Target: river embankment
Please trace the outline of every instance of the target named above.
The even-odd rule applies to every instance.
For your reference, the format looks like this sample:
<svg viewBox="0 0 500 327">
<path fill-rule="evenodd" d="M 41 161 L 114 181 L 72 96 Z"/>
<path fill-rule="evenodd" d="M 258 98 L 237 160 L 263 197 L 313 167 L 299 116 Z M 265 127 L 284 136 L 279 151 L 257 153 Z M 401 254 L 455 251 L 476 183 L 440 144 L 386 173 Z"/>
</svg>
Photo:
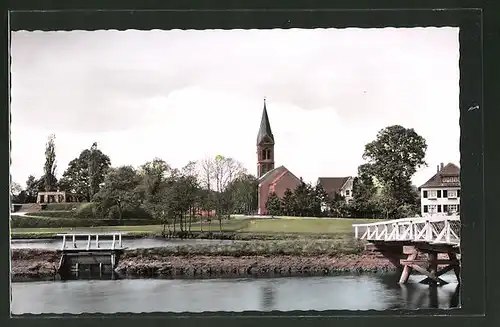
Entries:
<svg viewBox="0 0 500 327">
<path fill-rule="evenodd" d="M 316 275 L 325 275 L 341 272 L 386 272 L 396 268 L 386 259 L 374 253 L 364 251 L 362 245 L 349 242 L 322 240 L 304 241 L 290 240 L 288 241 L 264 241 L 244 242 L 225 245 L 183 245 L 169 248 L 163 247 L 144 249 L 129 249 L 124 251 L 115 270 L 119 274 L 132 277 L 201 277 L 285 276 Z M 13 277 L 44 277 L 56 275 L 60 257 L 56 250 L 36 249 L 13 249 L 11 265 Z"/>
</svg>

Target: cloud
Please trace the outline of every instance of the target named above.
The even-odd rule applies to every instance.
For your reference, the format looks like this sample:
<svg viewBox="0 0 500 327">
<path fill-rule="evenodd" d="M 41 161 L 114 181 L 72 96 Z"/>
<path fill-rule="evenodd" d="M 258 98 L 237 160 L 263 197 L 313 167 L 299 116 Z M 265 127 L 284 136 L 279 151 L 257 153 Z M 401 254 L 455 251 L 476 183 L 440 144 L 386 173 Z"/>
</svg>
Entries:
<svg viewBox="0 0 500 327">
<path fill-rule="evenodd" d="M 222 153 L 240 159 L 251 171 L 255 170 L 255 138 L 261 114 L 263 96 L 268 97 L 271 122 L 277 140 L 276 159 L 296 173 L 312 180 L 321 175 L 326 176 L 355 174 L 365 144 L 375 137 L 378 130 L 393 123 L 413 127 L 429 141 L 428 160 L 433 168 L 437 161 L 458 160 L 458 55 L 458 28 L 428 28 L 400 29 L 368 29 L 168 31 L 14 32 L 12 36 L 12 78 L 13 170 L 21 181 L 26 174 L 39 172 L 43 164 L 43 146 L 49 133 L 56 133 L 60 168 L 95 141 L 111 156 L 113 164 L 140 164 L 159 155 L 176 166 L 205 155 Z M 25 161 L 25 153 L 36 153 L 36 159 Z M 418 180 L 426 179 L 433 169 L 423 171 Z"/>
</svg>

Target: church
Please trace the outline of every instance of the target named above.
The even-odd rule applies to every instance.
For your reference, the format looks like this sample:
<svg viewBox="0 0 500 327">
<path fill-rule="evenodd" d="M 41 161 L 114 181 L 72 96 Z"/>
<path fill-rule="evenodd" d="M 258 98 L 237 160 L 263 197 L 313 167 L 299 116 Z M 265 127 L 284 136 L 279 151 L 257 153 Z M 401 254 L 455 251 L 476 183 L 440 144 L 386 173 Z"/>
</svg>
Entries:
<svg viewBox="0 0 500 327">
<path fill-rule="evenodd" d="M 257 137 L 257 174 L 259 186 L 258 187 L 258 215 L 267 215 L 266 205 L 269 195 L 274 192 L 278 197 L 283 198 L 284 194 L 287 189 L 295 189 L 302 181 L 284 166 L 275 167 L 275 142 L 268 117 L 265 100 L 260 126 Z"/>
</svg>

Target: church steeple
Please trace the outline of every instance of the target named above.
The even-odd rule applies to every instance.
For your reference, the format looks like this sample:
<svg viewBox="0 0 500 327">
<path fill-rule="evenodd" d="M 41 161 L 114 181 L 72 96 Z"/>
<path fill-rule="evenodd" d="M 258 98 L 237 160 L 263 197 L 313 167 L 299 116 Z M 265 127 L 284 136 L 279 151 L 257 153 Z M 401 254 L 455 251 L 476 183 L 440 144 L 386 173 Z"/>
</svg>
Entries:
<svg viewBox="0 0 500 327">
<path fill-rule="evenodd" d="M 257 154 L 258 158 L 257 169 L 257 174 L 259 178 L 266 173 L 274 168 L 274 147 L 275 143 L 273 134 L 271 128 L 267 111 L 266 105 L 266 101 L 264 98 L 264 106 L 259 130 L 257 138 Z"/>
<path fill-rule="evenodd" d="M 257 145 L 258 145 L 266 141 L 268 141 L 266 143 L 272 142 L 274 145 L 274 137 L 271 128 L 267 112 L 266 104 L 266 100 L 264 97 L 264 106 L 259 130 L 257 138 Z"/>
</svg>

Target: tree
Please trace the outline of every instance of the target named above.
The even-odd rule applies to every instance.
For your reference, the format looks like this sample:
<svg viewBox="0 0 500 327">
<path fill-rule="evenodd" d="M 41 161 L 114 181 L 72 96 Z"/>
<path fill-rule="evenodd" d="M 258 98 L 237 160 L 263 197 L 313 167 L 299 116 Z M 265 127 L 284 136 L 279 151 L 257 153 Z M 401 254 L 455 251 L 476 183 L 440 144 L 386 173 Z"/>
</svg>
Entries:
<svg viewBox="0 0 500 327">
<path fill-rule="evenodd" d="M 70 161 L 67 168 L 59 182 L 59 187 L 63 190 L 73 193 L 85 200 L 90 201 L 93 197 L 100 189 L 100 185 L 104 182 L 104 178 L 111 164 L 110 158 L 97 148 L 97 143 L 94 143 L 90 149 L 83 150 L 78 157 Z"/>
<path fill-rule="evenodd" d="M 230 195 L 232 207 L 232 212 L 234 213 L 250 215 L 256 211 L 258 207 L 258 181 L 256 177 L 250 174 L 242 174 L 242 175 L 233 180 L 228 186 L 228 191 Z"/>
<path fill-rule="evenodd" d="M 115 208 L 117 209 L 120 221 L 122 220 L 124 210 L 134 208 L 139 205 L 139 199 L 137 195 L 136 189 L 140 182 L 140 178 L 135 169 L 130 166 L 123 166 L 118 168 L 110 168 L 104 179 L 104 185 L 94 197 L 100 204 L 103 210 L 109 212 L 110 209 Z"/>
<path fill-rule="evenodd" d="M 326 206 L 327 208 L 329 198 L 327 193 L 324 189 L 321 183 L 320 184 L 319 180 L 315 187 L 314 191 L 315 201 L 315 216 L 323 216 L 324 214 L 322 209 Z"/>
<path fill-rule="evenodd" d="M 266 205 L 267 213 L 272 216 L 277 216 L 282 214 L 282 204 L 280 199 L 274 192 L 269 195 Z"/>
<path fill-rule="evenodd" d="M 43 181 L 44 189 L 47 192 L 51 191 L 55 191 L 57 187 L 57 180 L 55 176 L 56 167 L 57 167 L 56 163 L 55 142 L 55 134 L 50 135 L 46 144 L 45 155 L 46 160 L 45 160 Z"/>
<path fill-rule="evenodd" d="M 28 196 L 34 198 L 36 198 L 37 194 L 36 179 L 33 175 L 29 175 L 29 176 L 26 182 L 26 191 Z"/>
<path fill-rule="evenodd" d="M 296 215 L 295 210 L 295 197 L 293 191 L 288 188 L 284 191 L 284 195 L 282 201 L 282 207 L 283 215 L 288 216 L 292 216 Z"/>
<path fill-rule="evenodd" d="M 366 144 L 362 158 L 368 161 L 366 168 L 384 187 L 384 202 L 385 207 L 384 211 L 388 214 L 395 211 L 397 207 L 406 204 L 415 204 L 415 199 L 412 188 L 411 179 L 418 168 L 426 164 L 424 159 L 427 146 L 425 139 L 410 128 L 408 129 L 398 125 L 394 125 L 385 128 L 378 132 L 376 140 Z"/>
</svg>

